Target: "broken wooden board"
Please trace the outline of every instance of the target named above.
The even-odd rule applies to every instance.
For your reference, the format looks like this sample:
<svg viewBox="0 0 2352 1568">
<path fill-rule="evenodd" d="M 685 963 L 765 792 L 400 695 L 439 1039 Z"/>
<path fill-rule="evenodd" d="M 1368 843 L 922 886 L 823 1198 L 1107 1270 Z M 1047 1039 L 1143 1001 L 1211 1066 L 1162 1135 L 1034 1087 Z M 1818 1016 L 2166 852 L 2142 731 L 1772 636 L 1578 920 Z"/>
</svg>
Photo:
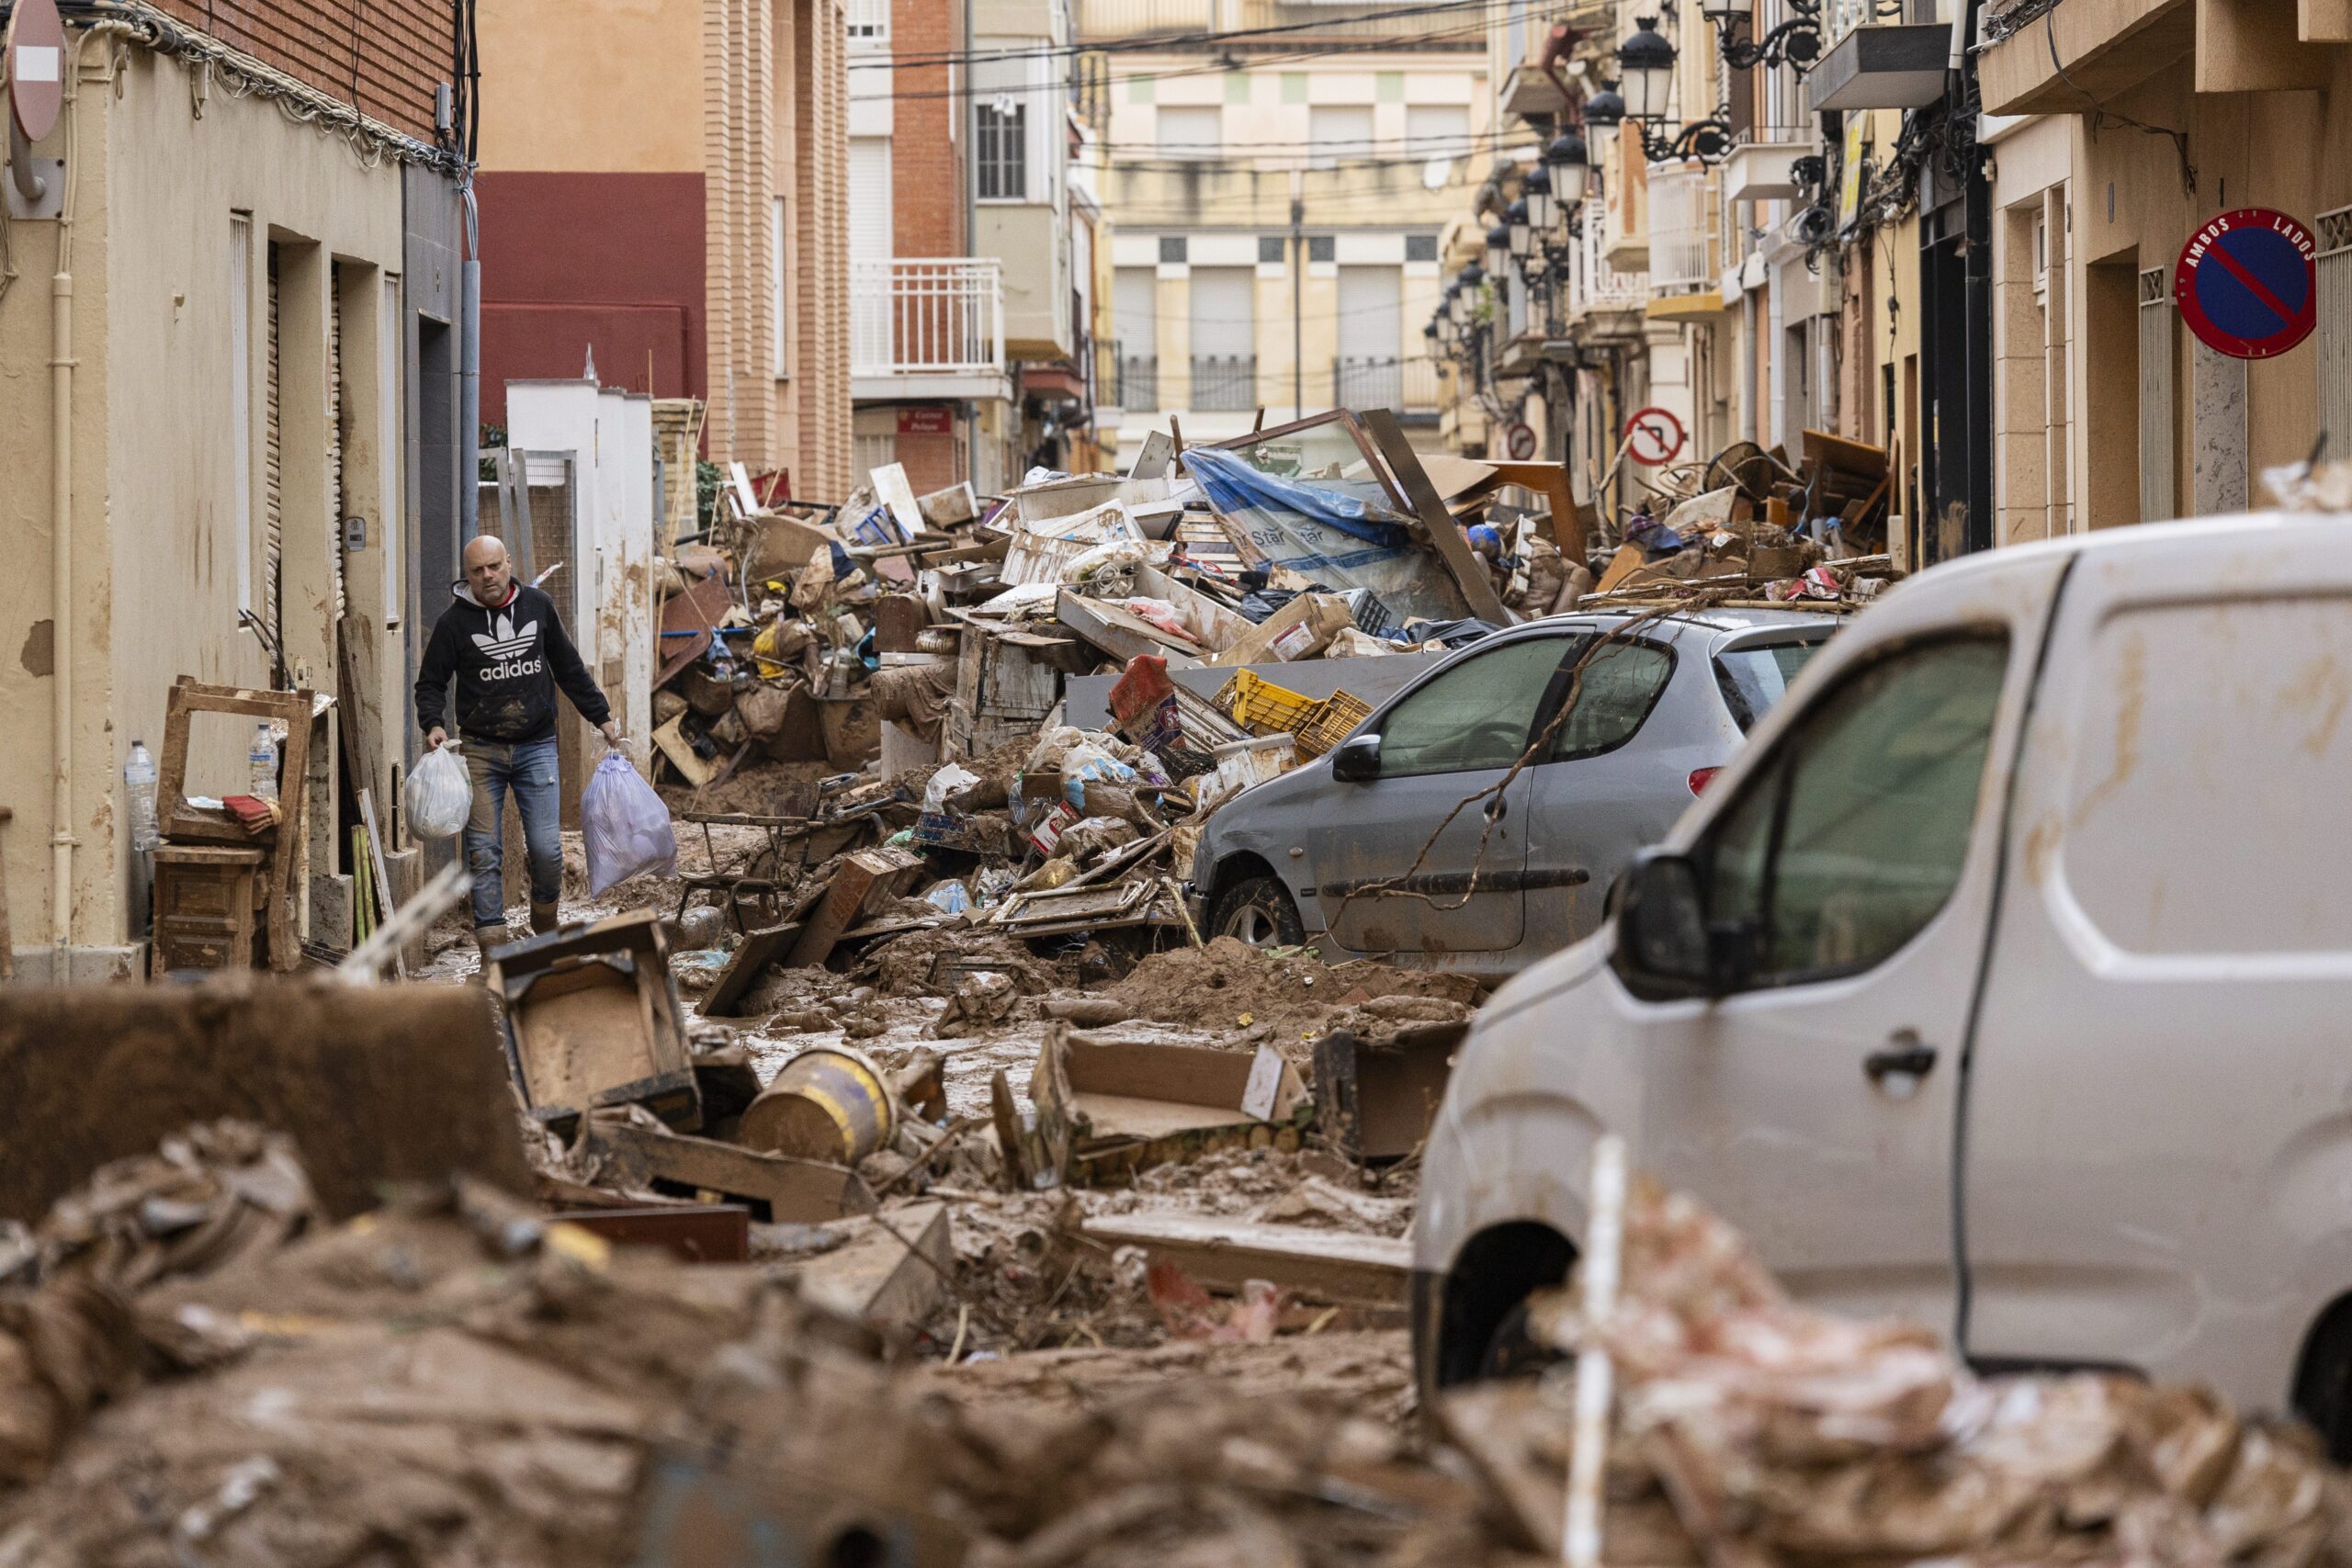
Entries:
<svg viewBox="0 0 2352 1568">
<path fill-rule="evenodd" d="M 1409 1241 L 1308 1226 L 1262 1224 L 1187 1212 L 1146 1210 L 1087 1219 L 1081 1234 L 1109 1248 L 1141 1247 L 1157 1261 L 1170 1261 L 1211 1291 L 1238 1292 L 1250 1280 L 1263 1280 L 1308 1301 L 1336 1305 L 1398 1309 L 1407 1305 L 1411 1262 Z"/>
<path fill-rule="evenodd" d="M 1372 409 L 1362 415 L 1363 428 L 1379 450 L 1474 616 L 1498 626 L 1512 625 L 1516 619 L 1503 605 L 1484 566 L 1451 516 L 1392 412 Z"/>
<path fill-rule="evenodd" d="M 1056 1022 L 1050 1026 L 1029 1086 L 1042 1139 L 1063 1179 L 1083 1182 L 1229 1146 L 1295 1146 L 1307 1093 L 1295 1069 L 1268 1045 L 1250 1053 L 1094 1037 Z"/>
<path fill-rule="evenodd" d="M 704 1000 L 701 1010 L 705 1016 L 720 1017 L 734 1016 L 739 1003 L 765 968 L 784 956 L 802 929 L 799 922 L 787 922 L 753 931 L 746 934 Z"/>
<path fill-rule="evenodd" d="M 1123 662 L 1143 654 L 1167 658 L 1172 668 L 1186 668 L 1198 663 L 1209 650 L 1189 638 L 1179 637 L 1115 604 L 1089 597 L 1064 587 L 1055 600 L 1055 615 L 1058 623 L 1077 637 Z"/>
<path fill-rule="evenodd" d="M 1127 924 L 1148 902 L 1155 889 L 1151 881 L 1138 880 L 1012 895 L 990 914 L 989 925 L 1024 931 L 1077 919 L 1098 927 Z"/>
<path fill-rule="evenodd" d="M 851 1235 L 843 1246 L 783 1269 L 797 1285 L 801 1300 L 873 1328 L 888 1338 L 904 1339 L 919 1330 L 938 1303 L 955 1268 L 948 1205 L 934 1201 L 910 1204 L 846 1222 L 835 1228 Z"/>
<path fill-rule="evenodd" d="M 1396 1160 L 1410 1155 L 1425 1142 L 1450 1078 L 1453 1053 L 1467 1027 L 1458 1021 L 1400 1030 L 1392 1040 L 1372 1043 L 1343 1029 L 1318 1040 L 1314 1055 L 1314 1086 L 1317 1131 L 1341 1157 L 1356 1163 Z"/>
<path fill-rule="evenodd" d="M 822 965 L 842 936 L 854 927 L 865 912 L 894 897 L 923 863 L 919 857 L 904 851 L 887 847 L 854 852 L 844 858 L 813 912 L 808 915 L 786 963 L 794 968 Z"/>
<path fill-rule="evenodd" d="M 674 716 L 652 732 L 651 739 L 654 745 L 677 771 L 682 778 L 690 787 L 699 789 L 710 781 L 713 772 L 711 765 L 697 756 L 683 733 L 684 714 Z"/>
<path fill-rule="evenodd" d="M 759 1153 L 732 1145 L 641 1126 L 616 1116 L 589 1117 L 582 1134 L 580 1151 L 597 1163 L 599 1183 L 620 1189 L 653 1190 L 656 1183 L 766 1206 L 773 1222 L 813 1224 L 874 1211 L 876 1200 L 861 1178 L 846 1168 Z"/>
<path fill-rule="evenodd" d="M 688 1061 L 684 1009 L 667 964 L 667 944 L 655 911 L 638 910 L 494 949 L 483 980 L 501 1000 L 509 1064 L 530 1116 L 561 1136 L 588 1111 L 628 1103 L 641 1104 L 673 1126 L 692 1130 L 700 1124 L 699 1099 Z"/>
<path fill-rule="evenodd" d="M 723 577 L 714 575 L 665 601 L 661 611 L 660 670 L 653 683 L 655 690 L 666 685 L 707 649 L 732 604 L 729 588 Z"/>
</svg>

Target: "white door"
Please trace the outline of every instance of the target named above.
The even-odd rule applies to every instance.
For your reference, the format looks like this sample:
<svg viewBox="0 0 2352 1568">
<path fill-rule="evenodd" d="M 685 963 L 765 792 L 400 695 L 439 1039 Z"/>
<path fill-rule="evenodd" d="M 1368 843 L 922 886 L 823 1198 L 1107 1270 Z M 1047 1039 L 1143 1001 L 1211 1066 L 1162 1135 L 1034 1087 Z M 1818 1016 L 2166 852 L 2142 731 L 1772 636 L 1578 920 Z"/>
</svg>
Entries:
<svg viewBox="0 0 2352 1568">
<path fill-rule="evenodd" d="M 849 184 L 852 358 L 856 367 L 888 367 L 897 358 L 888 266 L 893 253 L 891 140 L 886 137 L 850 138 Z"/>
<path fill-rule="evenodd" d="M 2280 1408 L 2302 1340 L 2326 1304 L 2352 1288 L 2352 840 L 2341 815 L 2352 789 L 2352 577 L 2337 520 L 2313 518 L 2236 541 L 2224 552 L 2190 524 L 2135 544 L 2128 562 L 2087 554 L 2068 579 L 2018 778 L 2004 907 L 1976 1041 L 1965 1171 L 1973 1305 L 1966 1345 L 1978 1356 L 2122 1362 L 2166 1378 L 2211 1382 L 2241 1405 Z"/>
<path fill-rule="evenodd" d="M 1713 1000 L 1648 1000 L 1631 995 L 1614 971 L 1595 978 L 1610 990 L 1626 1055 L 1640 1075 L 1635 1155 L 1644 1167 L 1694 1192 L 1743 1229 L 1791 1289 L 1836 1311 L 1900 1314 L 1948 1329 L 1955 1310 L 1951 1164 L 1962 1042 L 1991 919 L 2006 771 L 2030 694 L 2053 561 L 2016 566 L 1979 590 L 1962 616 L 1939 603 L 1940 620 L 1905 637 L 1903 605 L 1890 602 L 1868 643 L 1833 644 L 1818 660 L 1824 682 L 1802 707 L 1775 713 L 1762 745 L 1710 788 L 1724 792 L 1691 842 L 1713 942 L 1745 973 Z"/>
</svg>

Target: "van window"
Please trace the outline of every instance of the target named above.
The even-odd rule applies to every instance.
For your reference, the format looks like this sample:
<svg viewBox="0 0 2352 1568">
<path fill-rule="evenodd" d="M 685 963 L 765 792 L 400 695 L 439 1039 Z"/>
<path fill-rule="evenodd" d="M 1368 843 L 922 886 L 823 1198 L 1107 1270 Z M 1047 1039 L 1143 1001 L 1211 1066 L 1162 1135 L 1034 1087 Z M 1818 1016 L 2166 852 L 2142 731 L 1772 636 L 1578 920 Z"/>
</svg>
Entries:
<svg viewBox="0 0 2352 1568">
<path fill-rule="evenodd" d="M 1717 682 L 1727 708 L 1744 734 L 1776 703 L 1803 667 L 1824 645 L 1817 641 L 1733 649 L 1719 655 L 1715 661 Z"/>
<path fill-rule="evenodd" d="M 1382 778 L 1511 767 L 1526 750 L 1537 707 L 1570 642 L 1561 636 L 1524 638 L 1484 649 L 1441 671 L 1379 719 Z"/>
<path fill-rule="evenodd" d="M 1636 734 L 1662 694 L 1674 669 L 1674 656 L 1667 649 L 1643 642 L 1602 641 L 1588 658 L 1578 643 L 1577 656 L 1585 659 L 1579 683 L 1568 687 L 1576 660 L 1570 660 L 1564 674 L 1563 702 L 1570 689 L 1576 693 L 1576 704 L 1555 728 L 1547 761 L 1559 761 L 1598 756 L 1624 743 Z"/>
<path fill-rule="evenodd" d="M 1778 986 L 1869 968 L 1894 952 L 1928 922 L 1956 886 L 1964 862 L 2007 661 L 2007 637 L 1989 635 L 1945 639 L 1893 654 L 1858 670 L 1804 716 L 1710 830 L 1698 853 L 1713 927 L 1739 931 L 1747 987 Z"/>
</svg>

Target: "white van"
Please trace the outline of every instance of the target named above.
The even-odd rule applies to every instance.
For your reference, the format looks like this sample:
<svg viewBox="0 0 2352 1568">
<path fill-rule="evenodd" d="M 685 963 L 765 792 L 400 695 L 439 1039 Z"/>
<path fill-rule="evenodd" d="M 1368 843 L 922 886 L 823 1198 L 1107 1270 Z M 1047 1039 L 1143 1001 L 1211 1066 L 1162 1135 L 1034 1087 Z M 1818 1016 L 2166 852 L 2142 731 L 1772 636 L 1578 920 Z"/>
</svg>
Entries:
<svg viewBox="0 0 2352 1568">
<path fill-rule="evenodd" d="M 2249 1410 L 2301 1409 L 2343 1454 L 2352 1450 L 2352 518 L 2285 515 L 2149 526 L 1989 553 L 1928 571 L 1863 614 L 1817 657 L 1667 839 L 1625 873 L 1600 931 L 1506 985 L 1474 1020 L 1428 1146 L 1416 1234 L 1415 1352 L 1424 1388 L 1508 1371 L 1523 1346 L 1518 1303 L 1570 1268 L 1585 1222 L 1588 1153 L 1603 1127 L 1625 1134 L 1636 1166 L 1695 1193 L 1741 1227 L 1795 1293 L 1842 1313 L 1903 1315 L 1943 1327 L 1979 1367 L 2106 1366 L 2210 1383 Z"/>
</svg>

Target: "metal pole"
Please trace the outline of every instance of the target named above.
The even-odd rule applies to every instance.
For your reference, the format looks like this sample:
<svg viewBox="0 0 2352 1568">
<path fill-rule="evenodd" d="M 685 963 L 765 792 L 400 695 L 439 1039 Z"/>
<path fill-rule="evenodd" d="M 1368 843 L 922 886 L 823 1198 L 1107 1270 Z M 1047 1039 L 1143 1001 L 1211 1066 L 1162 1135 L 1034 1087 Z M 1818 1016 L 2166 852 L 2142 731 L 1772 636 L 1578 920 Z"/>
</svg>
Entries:
<svg viewBox="0 0 2352 1568">
<path fill-rule="evenodd" d="M 460 549 L 479 534 L 481 313 L 481 269 L 478 255 L 479 240 L 473 195 L 469 185 L 461 191 L 468 256 L 461 266 L 461 333 L 458 447 L 460 462 L 458 505 Z"/>
<path fill-rule="evenodd" d="M 1303 199 L 1304 172 L 1300 167 L 1291 170 L 1291 195 L 1290 212 L 1293 251 L 1292 282 L 1294 323 L 1294 420 L 1304 418 L 1303 382 L 1303 323 L 1302 302 L 1303 277 L 1307 259 L 1303 227 L 1304 205 Z"/>
</svg>

